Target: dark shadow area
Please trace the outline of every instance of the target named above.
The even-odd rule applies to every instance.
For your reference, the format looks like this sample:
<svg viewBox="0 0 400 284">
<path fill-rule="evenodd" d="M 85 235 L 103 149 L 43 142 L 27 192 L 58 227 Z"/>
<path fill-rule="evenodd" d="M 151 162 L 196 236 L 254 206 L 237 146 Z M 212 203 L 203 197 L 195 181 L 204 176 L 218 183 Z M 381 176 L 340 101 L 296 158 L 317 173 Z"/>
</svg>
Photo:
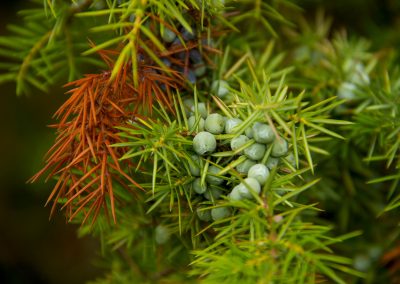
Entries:
<svg viewBox="0 0 400 284">
<path fill-rule="evenodd" d="M 55 217 L 49 221 L 50 207 L 43 207 L 53 185 L 54 180 L 44 184 L 43 179 L 34 185 L 25 183 L 31 176 L 43 166 L 42 157 L 53 142 L 55 137 L 52 129 L 45 126 L 54 122 L 51 118 L 53 113 L 65 99 L 64 90 L 60 89 L 53 90 L 49 94 L 37 93 L 33 94 L 29 97 L 23 96 L 19 97 L 15 96 L 15 84 L 0 85 L 0 104 L 3 108 L 0 112 L 0 127 L 1 131 L 0 140 L 0 284 L 29 284 L 33 283 L 56 284 L 84 283 L 89 280 L 93 279 L 100 273 L 92 263 L 100 249 L 97 241 L 89 238 L 78 239 L 75 225 L 67 224 L 61 213 L 57 213 Z M 3 3 L 0 12 L 0 35 L 6 34 L 6 24 L 11 23 L 17 23 L 19 20 L 16 14 L 21 7 L 17 5 L 26 1 L 10 1 Z"/>
</svg>

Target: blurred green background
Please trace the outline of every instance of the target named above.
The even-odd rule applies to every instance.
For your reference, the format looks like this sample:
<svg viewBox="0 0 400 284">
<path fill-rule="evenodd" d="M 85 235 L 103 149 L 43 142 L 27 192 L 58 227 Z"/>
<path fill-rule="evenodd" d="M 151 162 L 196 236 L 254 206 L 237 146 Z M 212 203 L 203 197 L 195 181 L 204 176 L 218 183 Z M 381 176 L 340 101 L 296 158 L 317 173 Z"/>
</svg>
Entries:
<svg viewBox="0 0 400 284">
<path fill-rule="evenodd" d="M 2 133 L 0 140 L 0 283 L 55 283 L 59 284 L 68 283 L 79 284 L 100 276 L 103 272 L 94 262 L 98 256 L 99 246 L 96 240 L 88 238 L 77 238 L 76 225 L 66 224 L 62 214 L 57 214 L 55 218 L 48 222 L 49 208 L 43 207 L 52 185 L 40 182 L 35 184 L 26 184 L 26 180 L 41 168 L 43 155 L 53 142 L 54 136 L 52 129 L 47 128 L 46 125 L 53 123 L 51 116 L 65 99 L 62 89 L 54 89 L 48 94 L 37 93 L 30 96 L 15 97 L 15 85 L 0 85 L 0 120 Z M 400 26 L 400 0 L 297 0 L 296 3 L 303 7 L 306 15 L 313 19 L 316 10 L 322 6 L 334 19 L 334 25 L 339 28 L 344 27 L 352 33 L 360 34 L 372 40 L 374 47 L 392 46 L 397 48 L 400 42 L 397 30 Z M 0 11 L 0 34 L 6 34 L 6 24 L 19 22 L 16 12 L 28 1 L 3 1 Z"/>
<path fill-rule="evenodd" d="M 49 208 L 44 206 L 53 183 L 44 184 L 42 181 L 35 184 L 26 184 L 27 179 L 42 167 L 42 157 L 55 138 L 52 129 L 45 126 L 54 122 L 51 118 L 56 109 L 61 105 L 65 98 L 62 89 L 55 89 L 49 94 L 37 93 L 30 96 L 15 97 L 15 85 L 0 85 L 0 121 L 1 125 L 0 144 L 0 283 L 7 284 L 41 283 L 46 284 L 55 283 L 62 284 L 83 283 L 96 277 L 100 272 L 92 262 L 98 254 L 99 248 L 97 241 L 87 238 L 78 239 L 75 225 L 67 224 L 61 213 L 49 221 Z M 27 1 L 17 1 L 2 1 L 0 12 L 0 35 L 6 34 L 6 24 L 19 22 L 16 12 L 25 5 Z"/>
</svg>

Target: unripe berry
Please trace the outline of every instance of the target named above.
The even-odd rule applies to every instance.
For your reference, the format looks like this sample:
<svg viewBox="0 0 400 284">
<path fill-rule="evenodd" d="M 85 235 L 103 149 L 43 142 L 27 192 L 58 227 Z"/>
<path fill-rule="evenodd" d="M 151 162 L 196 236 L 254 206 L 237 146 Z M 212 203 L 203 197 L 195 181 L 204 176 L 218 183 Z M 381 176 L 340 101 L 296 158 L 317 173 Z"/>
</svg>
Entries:
<svg viewBox="0 0 400 284">
<path fill-rule="evenodd" d="M 256 179 L 252 178 L 246 178 L 244 181 L 244 183 L 241 183 L 239 189 L 240 194 L 243 198 L 252 199 L 253 197 L 253 196 L 249 189 L 251 189 L 253 192 L 254 193 L 258 195 L 261 191 L 261 187 L 259 183 Z"/>
<path fill-rule="evenodd" d="M 272 169 L 278 166 L 279 164 L 279 160 L 278 158 L 270 157 L 269 157 L 266 163 L 267 168 L 271 170 Z"/>
<path fill-rule="evenodd" d="M 269 171 L 267 167 L 265 165 L 261 164 L 256 164 L 249 169 L 248 173 L 248 177 L 256 179 L 260 184 L 260 185 L 264 185 L 267 180 L 269 176 Z"/>
<path fill-rule="evenodd" d="M 273 131 L 271 127 L 267 124 L 261 123 L 255 123 L 252 128 L 253 132 L 253 135 L 254 139 L 256 142 L 265 144 L 270 143 L 274 140 L 275 136 Z"/>
<path fill-rule="evenodd" d="M 176 37 L 176 34 L 174 32 L 167 28 L 164 28 L 164 30 L 162 34 L 162 38 L 165 42 L 170 43 L 174 41 Z"/>
<path fill-rule="evenodd" d="M 368 74 L 366 71 L 365 66 L 361 63 L 356 63 L 354 69 L 353 67 L 354 70 L 351 75 L 349 81 L 358 85 L 363 86 L 371 84 L 370 83 L 370 79 Z"/>
<path fill-rule="evenodd" d="M 244 149 L 244 154 L 250 159 L 254 160 L 258 160 L 262 159 L 265 153 L 266 149 L 265 145 L 257 143 L 255 143 Z"/>
<path fill-rule="evenodd" d="M 191 157 L 192 163 L 189 163 L 189 169 L 192 175 L 195 176 L 200 176 L 200 164 L 201 160 L 199 156 L 195 155 L 192 155 Z"/>
<path fill-rule="evenodd" d="M 338 98 L 343 99 L 351 100 L 356 98 L 357 87 L 355 84 L 347 82 L 343 82 L 339 87 L 337 93 Z"/>
<path fill-rule="evenodd" d="M 208 167 L 208 172 L 206 178 L 206 180 L 209 184 L 218 185 L 222 184 L 224 180 L 223 178 L 216 176 L 220 171 L 221 170 L 217 167 L 213 165 Z"/>
<path fill-rule="evenodd" d="M 225 207 L 219 207 L 217 208 L 213 208 L 211 211 L 211 216 L 214 221 L 220 220 L 229 217 L 231 214 L 231 210 L 229 208 Z"/>
<path fill-rule="evenodd" d="M 234 128 L 243 122 L 241 119 L 237 118 L 229 118 L 231 119 L 227 119 L 225 123 L 225 133 L 230 134 L 234 132 Z"/>
<path fill-rule="evenodd" d="M 276 157 L 280 157 L 285 156 L 288 152 L 288 144 L 286 140 L 282 138 L 275 140 L 272 146 L 271 156 Z"/>
<path fill-rule="evenodd" d="M 170 234 L 169 229 L 162 225 L 158 225 L 155 229 L 155 240 L 157 244 L 165 244 L 170 238 Z"/>
<path fill-rule="evenodd" d="M 249 138 L 251 138 L 249 139 L 253 138 L 253 131 L 252 127 L 250 127 L 245 130 L 245 135 Z"/>
<path fill-rule="evenodd" d="M 230 200 L 235 201 L 242 200 L 243 198 L 241 194 L 240 193 L 240 185 L 238 185 L 234 187 L 231 192 L 228 196 Z"/>
<path fill-rule="evenodd" d="M 199 117 L 199 120 L 196 126 L 196 118 L 195 116 L 191 116 L 190 118 L 189 116 L 188 123 L 189 129 L 190 131 L 194 131 L 196 128 L 197 126 L 198 131 L 203 131 L 204 129 L 205 120 L 201 117 Z"/>
<path fill-rule="evenodd" d="M 187 98 L 183 100 L 183 104 L 187 113 L 189 113 L 191 110 L 193 113 L 194 100 L 191 98 Z"/>
<path fill-rule="evenodd" d="M 217 113 L 213 113 L 208 116 L 205 121 L 205 130 L 206 130 L 211 133 L 216 134 L 220 134 L 223 132 L 225 125 L 225 120 L 223 116 Z"/>
<path fill-rule="evenodd" d="M 216 80 L 212 83 L 211 88 L 212 93 L 221 98 L 225 97 L 229 92 L 228 87 L 229 89 L 229 85 L 226 81 L 222 80 Z"/>
<path fill-rule="evenodd" d="M 292 165 L 295 169 L 296 165 L 296 162 L 295 157 L 293 153 L 293 152 L 291 153 L 284 158 L 290 163 L 291 167 Z"/>
<path fill-rule="evenodd" d="M 207 200 L 215 200 L 219 199 L 222 194 L 222 191 L 216 188 L 212 188 L 212 187 L 208 189 L 203 195 Z"/>
<path fill-rule="evenodd" d="M 248 142 L 249 140 L 249 138 L 248 137 L 244 135 L 239 135 L 241 136 L 236 137 L 231 140 L 230 144 L 232 151 L 234 151 L 238 149 Z"/>
<path fill-rule="evenodd" d="M 215 151 L 217 143 L 215 138 L 214 135 L 208 132 L 200 132 L 194 137 L 193 142 L 193 147 L 196 153 L 200 155 L 206 155 L 211 153 Z"/>
<path fill-rule="evenodd" d="M 201 221 L 205 221 L 206 222 L 211 221 L 211 214 L 210 210 L 200 210 L 203 208 L 198 208 L 196 211 L 198 217 Z"/>
<path fill-rule="evenodd" d="M 206 119 L 208 114 L 206 104 L 201 102 L 197 104 L 197 110 L 199 115 L 204 119 Z M 194 103 L 191 107 L 192 112 L 195 113 L 196 113 L 195 110 L 195 106 Z"/>
<path fill-rule="evenodd" d="M 205 181 L 203 185 L 201 183 L 201 178 L 196 178 L 193 182 L 193 183 L 192 187 L 195 192 L 199 194 L 201 194 L 205 193 L 207 189 L 207 185 Z"/>
<path fill-rule="evenodd" d="M 256 162 L 250 159 L 246 159 L 245 161 L 236 166 L 236 170 L 241 174 L 243 174 L 247 175 L 248 172 L 251 167 L 256 164 Z"/>
</svg>

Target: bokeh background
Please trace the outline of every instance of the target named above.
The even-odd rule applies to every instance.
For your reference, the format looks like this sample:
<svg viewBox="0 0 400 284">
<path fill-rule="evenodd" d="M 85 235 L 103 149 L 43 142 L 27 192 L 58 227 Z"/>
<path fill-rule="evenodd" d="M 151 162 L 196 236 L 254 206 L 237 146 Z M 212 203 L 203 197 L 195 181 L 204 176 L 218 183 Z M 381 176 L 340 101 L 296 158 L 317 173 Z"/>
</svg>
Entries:
<svg viewBox="0 0 400 284">
<path fill-rule="evenodd" d="M 49 208 L 43 206 L 52 187 L 51 183 L 26 184 L 26 180 L 42 167 L 42 157 L 53 141 L 55 135 L 46 125 L 53 123 L 51 116 L 66 98 L 61 88 L 52 90 L 49 94 L 40 93 L 19 97 L 15 96 L 15 85 L 9 84 L 0 86 L 0 207 L 0 284 L 18 283 L 79 284 L 103 275 L 103 271 L 97 264 L 99 245 L 95 239 L 86 238 L 78 238 L 76 225 L 67 224 L 61 213 L 49 221 Z M 351 33 L 358 34 L 370 39 L 376 48 L 390 46 L 399 47 L 400 39 L 398 32 L 400 25 L 400 0 L 296 0 L 304 9 L 306 15 L 313 19 L 316 9 L 323 8 L 334 20 L 334 26 L 338 28 L 344 27 Z M 6 23 L 18 23 L 17 11 L 25 6 L 28 1 L 2 1 L 0 12 L 0 35 L 6 34 Z"/>
<path fill-rule="evenodd" d="M 0 190 L 0 284 L 25 284 L 31 283 L 50 284 L 76 284 L 83 283 L 102 275 L 100 268 L 94 263 L 99 250 L 98 244 L 95 239 L 77 237 L 77 226 L 66 223 L 61 213 L 49 221 L 49 207 L 43 207 L 53 184 L 40 182 L 35 184 L 26 184 L 27 179 L 42 167 L 42 158 L 54 139 L 53 131 L 45 126 L 54 122 L 50 117 L 65 99 L 62 88 L 52 90 L 49 94 L 35 93 L 29 96 L 16 97 L 15 88 L 13 84 L 0 86 Z M 25 7 L 28 1 L 12 1 L 1 1 L 0 16 L 0 35 L 6 34 L 6 24 L 11 23 L 18 23 L 17 11 Z"/>
</svg>

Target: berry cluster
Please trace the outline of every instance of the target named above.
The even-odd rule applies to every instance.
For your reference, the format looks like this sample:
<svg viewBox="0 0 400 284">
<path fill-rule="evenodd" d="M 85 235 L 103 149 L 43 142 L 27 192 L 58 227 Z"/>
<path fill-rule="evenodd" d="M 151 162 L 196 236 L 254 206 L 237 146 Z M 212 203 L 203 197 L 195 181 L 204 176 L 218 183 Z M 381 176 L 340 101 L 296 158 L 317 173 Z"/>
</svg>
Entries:
<svg viewBox="0 0 400 284">
<path fill-rule="evenodd" d="M 188 125 L 190 132 L 196 133 L 193 140 L 193 149 L 195 153 L 191 157 L 192 162 L 189 166 L 191 174 L 195 178 L 191 185 L 192 190 L 206 199 L 214 202 L 233 184 L 232 179 L 226 176 L 223 170 L 227 163 L 237 156 L 239 163 L 235 166 L 236 174 L 236 180 L 241 182 L 232 188 L 227 197 L 233 201 L 245 199 L 251 199 L 260 194 L 262 186 L 266 183 L 270 174 L 270 169 L 277 166 L 280 158 L 288 155 L 288 144 L 285 139 L 277 134 L 276 130 L 267 123 L 257 122 L 245 130 L 243 134 L 238 135 L 244 120 L 236 117 L 228 118 L 218 113 L 208 113 L 206 105 L 202 103 L 197 103 L 195 108 L 194 101 L 185 100 L 185 105 L 189 111 Z M 206 222 L 212 219 L 215 221 L 229 216 L 232 212 L 226 207 L 216 207 L 210 211 L 200 207 L 197 211 L 198 218 Z M 221 93 L 228 88 L 227 84 L 220 80 L 212 85 L 216 86 L 216 92 Z M 233 153 L 228 157 L 217 157 L 220 151 Z M 215 155 L 216 159 L 212 162 Z"/>
<path fill-rule="evenodd" d="M 191 84 L 195 84 L 198 78 L 203 76 L 206 72 L 206 65 L 204 61 L 203 54 L 200 50 L 200 42 L 202 43 L 202 47 L 206 48 L 210 43 L 205 39 L 201 41 L 201 34 L 192 26 L 192 33 L 182 27 L 178 30 L 174 31 L 164 26 L 161 35 L 165 45 L 171 53 L 168 58 L 162 58 L 163 62 L 167 67 L 182 73 Z M 182 44 L 183 41 L 186 44 Z"/>
</svg>

